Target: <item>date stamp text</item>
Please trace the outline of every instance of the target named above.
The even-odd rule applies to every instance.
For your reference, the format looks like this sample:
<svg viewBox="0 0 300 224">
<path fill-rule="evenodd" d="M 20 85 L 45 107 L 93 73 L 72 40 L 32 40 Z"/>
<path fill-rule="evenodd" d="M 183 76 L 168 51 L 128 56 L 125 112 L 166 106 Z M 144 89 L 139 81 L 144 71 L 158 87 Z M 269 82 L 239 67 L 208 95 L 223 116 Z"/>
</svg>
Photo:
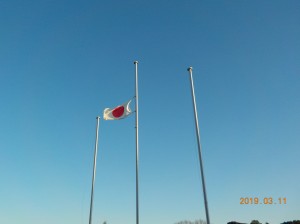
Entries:
<svg viewBox="0 0 300 224">
<path fill-rule="evenodd" d="M 265 197 L 261 198 L 257 197 L 241 197 L 240 200 L 240 204 L 243 205 L 261 205 L 259 204 L 268 205 L 274 205 L 278 204 L 279 205 L 283 205 L 287 204 L 287 199 L 284 197 L 275 198 L 271 197 Z"/>
</svg>

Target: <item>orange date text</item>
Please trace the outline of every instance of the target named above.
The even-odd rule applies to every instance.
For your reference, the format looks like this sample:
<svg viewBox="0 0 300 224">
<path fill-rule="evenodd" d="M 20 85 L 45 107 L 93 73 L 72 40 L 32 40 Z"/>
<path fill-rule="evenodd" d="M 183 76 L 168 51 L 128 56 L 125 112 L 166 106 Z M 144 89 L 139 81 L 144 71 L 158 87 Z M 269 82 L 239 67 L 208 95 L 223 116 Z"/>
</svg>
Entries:
<svg viewBox="0 0 300 224">
<path fill-rule="evenodd" d="M 243 205 L 257 205 L 262 204 L 266 205 L 287 204 L 287 199 L 284 197 L 275 198 L 271 197 L 265 197 L 261 198 L 257 197 L 241 197 L 240 200 L 240 204 Z"/>
</svg>

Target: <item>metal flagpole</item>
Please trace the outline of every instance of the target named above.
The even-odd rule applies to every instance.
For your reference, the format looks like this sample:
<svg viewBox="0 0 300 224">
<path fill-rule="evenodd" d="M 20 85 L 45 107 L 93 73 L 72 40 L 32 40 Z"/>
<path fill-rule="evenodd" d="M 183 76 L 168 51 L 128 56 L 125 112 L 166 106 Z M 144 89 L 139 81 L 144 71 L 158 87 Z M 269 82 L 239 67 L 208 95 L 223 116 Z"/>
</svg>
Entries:
<svg viewBox="0 0 300 224">
<path fill-rule="evenodd" d="M 93 202 L 93 197 L 94 187 L 96 171 L 96 162 L 97 158 L 98 144 L 98 135 L 99 125 L 100 117 L 98 116 L 95 118 L 97 119 L 96 132 L 95 148 L 94 155 L 94 163 L 93 168 L 92 185 L 91 194 L 90 209 L 89 220 L 89 224 L 92 224 L 92 218 Z"/>
<path fill-rule="evenodd" d="M 189 67 L 187 70 L 189 71 L 190 77 L 191 86 L 193 102 L 194 109 L 195 123 L 196 127 L 196 131 L 198 147 L 198 153 L 199 157 L 200 167 L 202 182 L 203 191 L 205 207 L 206 215 L 206 220 L 207 224 L 210 224 L 209 214 L 208 207 L 206 191 L 204 174 L 203 167 L 202 156 L 200 138 L 200 133 L 199 129 L 197 112 L 195 96 L 194 92 L 194 88 L 192 72 L 192 67 Z"/>
<path fill-rule="evenodd" d="M 138 178 L 139 158 L 139 154 L 138 129 L 138 61 L 134 61 L 135 67 L 135 93 L 136 111 L 136 149 L 136 224 L 139 224 L 139 195 Z"/>
</svg>

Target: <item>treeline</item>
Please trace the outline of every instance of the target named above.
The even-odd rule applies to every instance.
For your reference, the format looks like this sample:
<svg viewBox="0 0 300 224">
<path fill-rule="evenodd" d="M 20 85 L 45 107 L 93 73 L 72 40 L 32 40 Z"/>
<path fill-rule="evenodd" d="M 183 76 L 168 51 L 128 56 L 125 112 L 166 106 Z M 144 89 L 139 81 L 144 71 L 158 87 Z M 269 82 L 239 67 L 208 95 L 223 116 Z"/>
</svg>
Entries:
<svg viewBox="0 0 300 224">
<path fill-rule="evenodd" d="M 193 221 L 187 220 L 185 220 L 174 223 L 175 224 L 206 224 L 206 221 L 200 219 L 198 220 Z M 287 221 L 279 224 L 300 224 L 300 220 L 295 220 L 291 221 Z M 231 222 L 226 223 L 229 224 L 246 224 L 248 223 L 243 223 L 235 221 L 231 221 Z M 252 224 L 263 224 L 261 223 L 257 220 L 253 220 L 249 223 Z M 267 221 L 265 224 L 269 224 Z"/>
<path fill-rule="evenodd" d="M 206 224 L 206 221 L 199 219 L 199 220 L 192 221 L 186 220 L 177 222 L 174 224 Z"/>
<path fill-rule="evenodd" d="M 295 220 L 293 221 L 289 221 L 281 223 L 283 224 L 300 224 L 300 220 Z"/>
<path fill-rule="evenodd" d="M 295 220 L 291 221 L 287 221 L 280 224 L 300 224 L 300 220 Z M 232 222 L 228 222 L 227 224 L 248 224 L 246 223 L 242 223 L 234 221 L 230 221 Z M 252 224 L 263 224 L 261 223 L 257 220 L 253 220 L 249 223 Z M 267 221 L 265 224 L 269 224 Z"/>
</svg>

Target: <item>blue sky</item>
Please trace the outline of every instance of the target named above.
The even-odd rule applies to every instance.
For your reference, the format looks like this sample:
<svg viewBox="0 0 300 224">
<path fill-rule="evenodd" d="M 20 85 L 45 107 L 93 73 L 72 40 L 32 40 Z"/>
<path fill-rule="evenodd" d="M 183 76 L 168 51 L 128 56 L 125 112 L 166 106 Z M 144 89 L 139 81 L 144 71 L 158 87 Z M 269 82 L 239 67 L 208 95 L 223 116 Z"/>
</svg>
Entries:
<svg viewBox="0 0 300 224">
<path fill-rule="evenodd" d="M 234 220 L 248 223 L 254 219 L 275 224 L 290 220 L 299 219 L 300 197 L 299 161 L 300 93 L 300 2 L 295 0 L 281 1 L 246 1 L 242 0 L 216 1 L 74 1 L 62 0 L 24 1 L 0 1 L 0 169 L 0 223 L 13 224 L 63 224 L 68 223 L 83 224 L 88 222 L 96 120 L 105 107 L 113 107 L 130 99 L 134 94 L 134 61 L 139 60 L 140 187 L 140 224 L 165 224 L 187 219 L 192 220 L 205 218 L 191 95 L 187 67 L 194 66 L 194 80 L 201 136 L 210 217 L 213 224 L 227 223 Z M 100 121 L 99 148 L 94 204 L 94 223 L 135 223 L 135 142 L 134 115 L 120 121 Z M 280 197 L 285 197 L 288 203 L 284 205 L 240 205 L 240 197 L 272 197 L 275 202 Z"/>
</svg>

